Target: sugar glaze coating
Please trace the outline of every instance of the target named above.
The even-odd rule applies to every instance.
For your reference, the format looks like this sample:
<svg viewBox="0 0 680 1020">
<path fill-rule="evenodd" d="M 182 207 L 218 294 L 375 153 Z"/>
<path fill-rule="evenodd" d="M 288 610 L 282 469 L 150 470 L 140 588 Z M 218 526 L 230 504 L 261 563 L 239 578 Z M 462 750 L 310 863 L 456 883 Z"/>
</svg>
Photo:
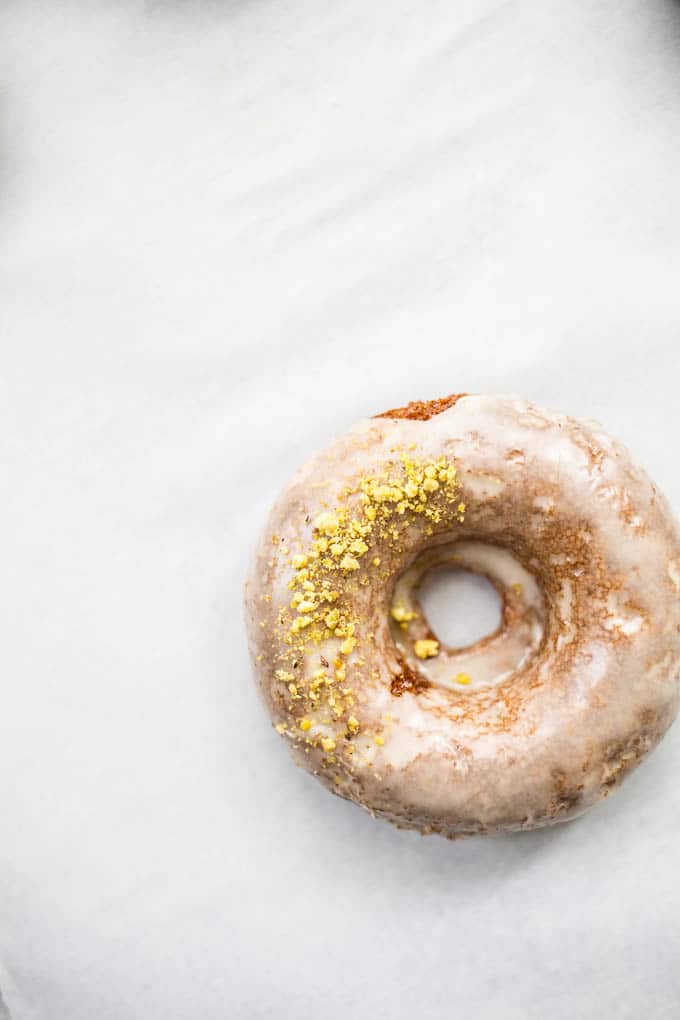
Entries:
<svg viewBox="0 0 680 1020">
<path fill-rule="evenodd" d="M 469 395 L 441 400 L 430 416 L 424 403 L 414 417 L 405 409 L 363 421 L 310 461 L 292 479 L 275 504 L 246 583 L 246 616 L 257 683 L 276 728 L 290 744 L 294 758 L 332 791 L 399 825 L 452 837 L 528 829 L 574 818 L 607 795 L 659 740 L 677 713 L 680 696 L 680 533 L 663 496 L 625 450 L 599 426 L 540 409 L 517 397 Z M 467 649 L 449 649 L 431 633 L 417 602 L 418 584 L 442 563 L 484 573 L 496 584 L 503 598 L 503 622 L 498 632 Z"/>
</svg>

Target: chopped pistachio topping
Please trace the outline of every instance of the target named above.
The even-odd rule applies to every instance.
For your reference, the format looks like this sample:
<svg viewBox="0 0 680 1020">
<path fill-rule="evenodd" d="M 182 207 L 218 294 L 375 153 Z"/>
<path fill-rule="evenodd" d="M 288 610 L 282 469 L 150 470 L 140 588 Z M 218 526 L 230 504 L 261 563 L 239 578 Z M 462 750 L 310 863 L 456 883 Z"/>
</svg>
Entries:
<svg viewBox="0 0 680 1020">
<path fill-rule="evenodd" d="M 399 605 L 391 607 L 391 615 L 394 620 L 400 623 L 406 623 L 418 618 L 418 612 L 407 610 L 404 606 Z"/>
<path fill-rule="evenodd" d="M 354 594 L 370 583 L 371 572 L 380 568 L 387 548 L 399 553 L 404 531 L 420 520 L 427 534 L 440 522 L 462 517 L 455 465 L 444 457 L 418 460 L 403 452 L 374 476 L 362 477 L 341 491 L 335 503 L 304 523 L 312 529 L 307 542 L 293 554 L 279 538 L 274 543 L 293 571 L 288 586 L 292 594 L 289 607 L 278 613 L 284 647 L 275 676 L 284 689 L 290 715 L 286 734 L 310 747 L 320 747 L 327 755 L 334 751 L 324 767 L 333 767 L 355 751 L 350 739 L 367 728 L 360 720 L 351 677 L 359 678 L 363 664 L 361 644 L 374 638 L 361 633 L 360 621 L 354 614 Z M 424 659 L 439 654 L 438 642 L 423 639 L 414 643 L 415 654 Z M 391 608 L 392 618 L 404 627 L 418 614 L 402 606 Z M 326 728 L 333 726 L 336 737 L 311 733 L 312 719 Z M 383 746 L 384 737 L 373 734 L 376 745 Z M 311 668 L 311 661 L 322 663 L 322 668 Z"/>
<path fill-rule="evenodd" d="M 414 642 L 414 651 L 417 657 L 423 660 L 437 656 L 439 652 L 439 642 L 433 639 L 422 639 Z"/>
</svg>

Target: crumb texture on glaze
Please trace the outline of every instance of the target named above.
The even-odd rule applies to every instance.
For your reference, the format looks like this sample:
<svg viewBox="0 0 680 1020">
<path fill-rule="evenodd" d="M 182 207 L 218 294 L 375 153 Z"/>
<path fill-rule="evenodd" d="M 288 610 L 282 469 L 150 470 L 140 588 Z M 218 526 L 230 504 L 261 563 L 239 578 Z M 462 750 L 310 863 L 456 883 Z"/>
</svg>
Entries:
<svg viewBox="0 0 680 1020">
<path fill-rule="evenodd" d="M 364 421 L 303 467 L 280 495 L 260 543 L 246 585 L 246 614 L 257 682 L 278 732 L 288 741 L 295 759 L 336 793 L 397 824 L 451 837 L 531 828 L 572 818 L 606 796 L 659 740 L 678 710 L 680 669 L 679 540 L 675 522 L 661 494 L 620 445 L 596 425 L 545 411 L 517 397 L 459 395 L 405 407 Z M 467 649 L 449 649 L 431 632 L 418 603 L 417 590 L 426 573 L 443 565 L 482 572 L 497 586 L 504 605 L 500 630 Z"/>
<path fill-rule="evenodd" d="M 467 394 L 452 394 L 445 397 L 433 399 L 426 401 L 413 401 L 404 406 L 379 413 L 374 417 L 381 418 L 402 419 L 426 421 L 450 408 L 462 397 Z"/>
</svg>

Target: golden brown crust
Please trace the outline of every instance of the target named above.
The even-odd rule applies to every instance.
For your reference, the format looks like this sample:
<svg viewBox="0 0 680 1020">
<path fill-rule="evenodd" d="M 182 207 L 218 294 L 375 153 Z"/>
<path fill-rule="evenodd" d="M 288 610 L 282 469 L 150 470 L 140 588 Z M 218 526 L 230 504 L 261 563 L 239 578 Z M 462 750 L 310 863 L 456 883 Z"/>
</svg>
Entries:
<svg viewBox="0 0 680 1020">
<path fill-rule="evenodd" d="M 378 418 L 404 419 L 426 421 L 447 410 L 451 407 L 461 398 L 469 394 L 459 393 L 427 401 L 413 401 L 404 406 L 382 412 L 373 417 Z"/>
</svg>

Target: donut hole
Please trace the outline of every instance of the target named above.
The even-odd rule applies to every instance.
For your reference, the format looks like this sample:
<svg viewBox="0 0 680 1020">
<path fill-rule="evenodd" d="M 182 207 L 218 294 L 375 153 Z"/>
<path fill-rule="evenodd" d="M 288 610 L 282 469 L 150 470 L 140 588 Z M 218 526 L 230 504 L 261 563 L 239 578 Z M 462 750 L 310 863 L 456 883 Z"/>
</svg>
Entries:
<svg viewBox="0 0 680 1020">
<path fill-rule="evenodd" d="M 418 593 L 418 600 L 429 627 L 439 641 L 451 648 L 461 649 L 469 647 L 498 630 L 502 621 L 502 603 L 497 589 L 485 576 L 465 569 L 442 566 L 431 569 L 423 580 Z"/>
</svg>

